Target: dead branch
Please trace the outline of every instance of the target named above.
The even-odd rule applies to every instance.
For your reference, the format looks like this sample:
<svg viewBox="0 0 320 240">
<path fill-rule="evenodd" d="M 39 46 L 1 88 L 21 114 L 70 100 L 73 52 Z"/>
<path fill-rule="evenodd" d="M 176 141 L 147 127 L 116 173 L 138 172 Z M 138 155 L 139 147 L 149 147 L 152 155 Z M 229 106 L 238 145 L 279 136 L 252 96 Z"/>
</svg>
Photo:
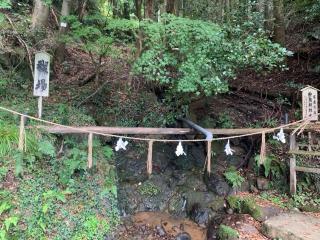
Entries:
<svg viewBox="0 0 320 240">
<path fill-rule="evenodd" d="M 31 71 L 33 78 L 34 76 L 33 64 L 30 51 L 28 46 L 24 40 L 23 40 L 18 32 L 15 27 L 12 21 L 8 15 L 4 14 L 6 18 L 9 22 L 12 27 L 12 28 L 16 34 L 16 36 L 18 40 L 25 48 L 27 52 L 29 63 L 29 67 Z"/>
</svg>

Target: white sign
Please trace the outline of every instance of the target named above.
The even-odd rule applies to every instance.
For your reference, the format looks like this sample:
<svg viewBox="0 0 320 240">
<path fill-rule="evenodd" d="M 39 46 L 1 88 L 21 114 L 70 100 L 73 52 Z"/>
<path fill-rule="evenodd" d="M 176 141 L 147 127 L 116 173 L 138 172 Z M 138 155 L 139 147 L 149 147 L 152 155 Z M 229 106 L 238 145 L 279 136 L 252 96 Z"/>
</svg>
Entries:
<svg viewBox="0 0 320 240">
<path fill-rule="evenodd" d="M 66 22 L 62 22 L 61 21 L 60 26 L 66 28 L 67 27 L 67 23 Z"/>
<path fill-rule="evenodd" d="M 33 95 L 35 96 L 44 97 L 48 97 L 49 95 L 49 84 L 50 64 L 50 55 L 45 52 L 40 52 L 35 54 L 35 63 L 34 82 Z"/>
<path fill-rule="evenodd" d="M 315 88 L 310 86 L 307 86 L 301 90 L 302 92 L 302 103 L 303 119 L 307 119 L 313 121 L 318 121 L 318 89 Z"/>
</svg>

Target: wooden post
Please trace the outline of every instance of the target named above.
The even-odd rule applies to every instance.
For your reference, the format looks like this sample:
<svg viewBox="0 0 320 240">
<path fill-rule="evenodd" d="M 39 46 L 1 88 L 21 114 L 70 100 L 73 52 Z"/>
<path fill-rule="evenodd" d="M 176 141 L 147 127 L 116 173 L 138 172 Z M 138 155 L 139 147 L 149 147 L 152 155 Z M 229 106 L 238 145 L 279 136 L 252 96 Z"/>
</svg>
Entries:
<svg viewBox="0 0 320 240">
<path fill-rule="evenodd" d="M 211 149 L 212 141 L 208 141 L 207 144 L 207 170 L 209 176 L 211 172 Z"/>
<path fill-rule="evenodd" d="M 151 175 L 152 173 L 152 163 L 153 147 L 153 141 L 149 141 L 148 148 L 147 164 L 147 171 L 148 175 Z"/>
<path fill-rule="evenodd" d="M 38 118 L 40 118 L 41 120 L 42 116 L 42 96 L 39 96 L 38 101 Z"/>
<path fill-rule="evenodd" d="M 294 154 L 293 153 L 290 159 L 290 191 L 291 195 L 297 194 L 296 193 L 296 180 L 297 182 L 296 175 L 296 155 Z M 295 134 L 291 134 L 290 137 L 290 150 L 294 151 L 295 149 L 296 151 L 296 138 Z"/>
<path fill-rule="evenodd" d="M 260 157 L 259 161 L 259 165 L 263 164 L 265 160 L 266 156 L 266 137 L 265 132 L 262 132 L 261 138 L 262 136 L 261 142 Z"/>
<path fill-rule="evenodd" d="M 89 133 L 88 138 L 88 167 L 89 169 L 92 168 L 93 162 L 93 150 L 92 152 L 93 146 L 93 134 L 91 133 Z"/>
<path fill-rule="evenodd" d="M 19 141 L 18 146 L 19 151 L 23 151 L 24 150 L 25 140 L 25 116 L 22 115 L 20 121 L 19 137 Z"/>
</svg>

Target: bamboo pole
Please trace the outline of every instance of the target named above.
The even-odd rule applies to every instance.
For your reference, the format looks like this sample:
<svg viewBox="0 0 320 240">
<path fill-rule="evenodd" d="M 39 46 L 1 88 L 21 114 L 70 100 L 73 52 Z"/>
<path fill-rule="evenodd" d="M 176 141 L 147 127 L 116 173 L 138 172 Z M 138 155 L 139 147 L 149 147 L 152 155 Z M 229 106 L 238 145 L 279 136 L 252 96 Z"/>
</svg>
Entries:
<svg viewBox="0 0 320 240">
<path fill-rule="evenodd" d="M 207 144 L 207 170 L 209 176 L 211 172 L 211 149 L 212 141 L 208 141 Z"/>
<path fill-rule="evenodd" d="M 153 141 L 149 141 L 148 148 L 147 164 L 147 171 L 148 175 L 151 175 L 152 173 L 152 163 L 153 147 Z"/>
<path fill-rule="evenodd" d="M 20 120 L 19 135 L 19 139 L 18 148 L 20 152 L 24 151 L 25 139 L 25 116 L 21 116 Z"/>
<path fill-rule="evenodd" d="M 91 169 L 93 164 L 93 150 L 92 152 L 93 148 L 93 134 L 91 133 L 89 133 L 88 138 L 88 168 Z"/>
</svg>

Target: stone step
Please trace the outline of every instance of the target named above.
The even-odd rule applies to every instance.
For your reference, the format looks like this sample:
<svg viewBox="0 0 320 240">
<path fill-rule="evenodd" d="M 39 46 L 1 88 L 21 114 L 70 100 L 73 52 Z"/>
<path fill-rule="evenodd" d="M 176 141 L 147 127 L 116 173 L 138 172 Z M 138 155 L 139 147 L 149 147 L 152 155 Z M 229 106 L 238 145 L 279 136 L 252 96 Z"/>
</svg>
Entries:
<svg viewBox="0 0 320 240">
<path fill-rule="evenodd" d="M 320 240 L 320 219 L 309 215 L 293 212 L 289 213 L 283 213 L 277 216 L 272 217 L 267 220 L 263 224 L 263 230 L 265 235 L 272 239 L 293 240 Z"/>
</svg>

